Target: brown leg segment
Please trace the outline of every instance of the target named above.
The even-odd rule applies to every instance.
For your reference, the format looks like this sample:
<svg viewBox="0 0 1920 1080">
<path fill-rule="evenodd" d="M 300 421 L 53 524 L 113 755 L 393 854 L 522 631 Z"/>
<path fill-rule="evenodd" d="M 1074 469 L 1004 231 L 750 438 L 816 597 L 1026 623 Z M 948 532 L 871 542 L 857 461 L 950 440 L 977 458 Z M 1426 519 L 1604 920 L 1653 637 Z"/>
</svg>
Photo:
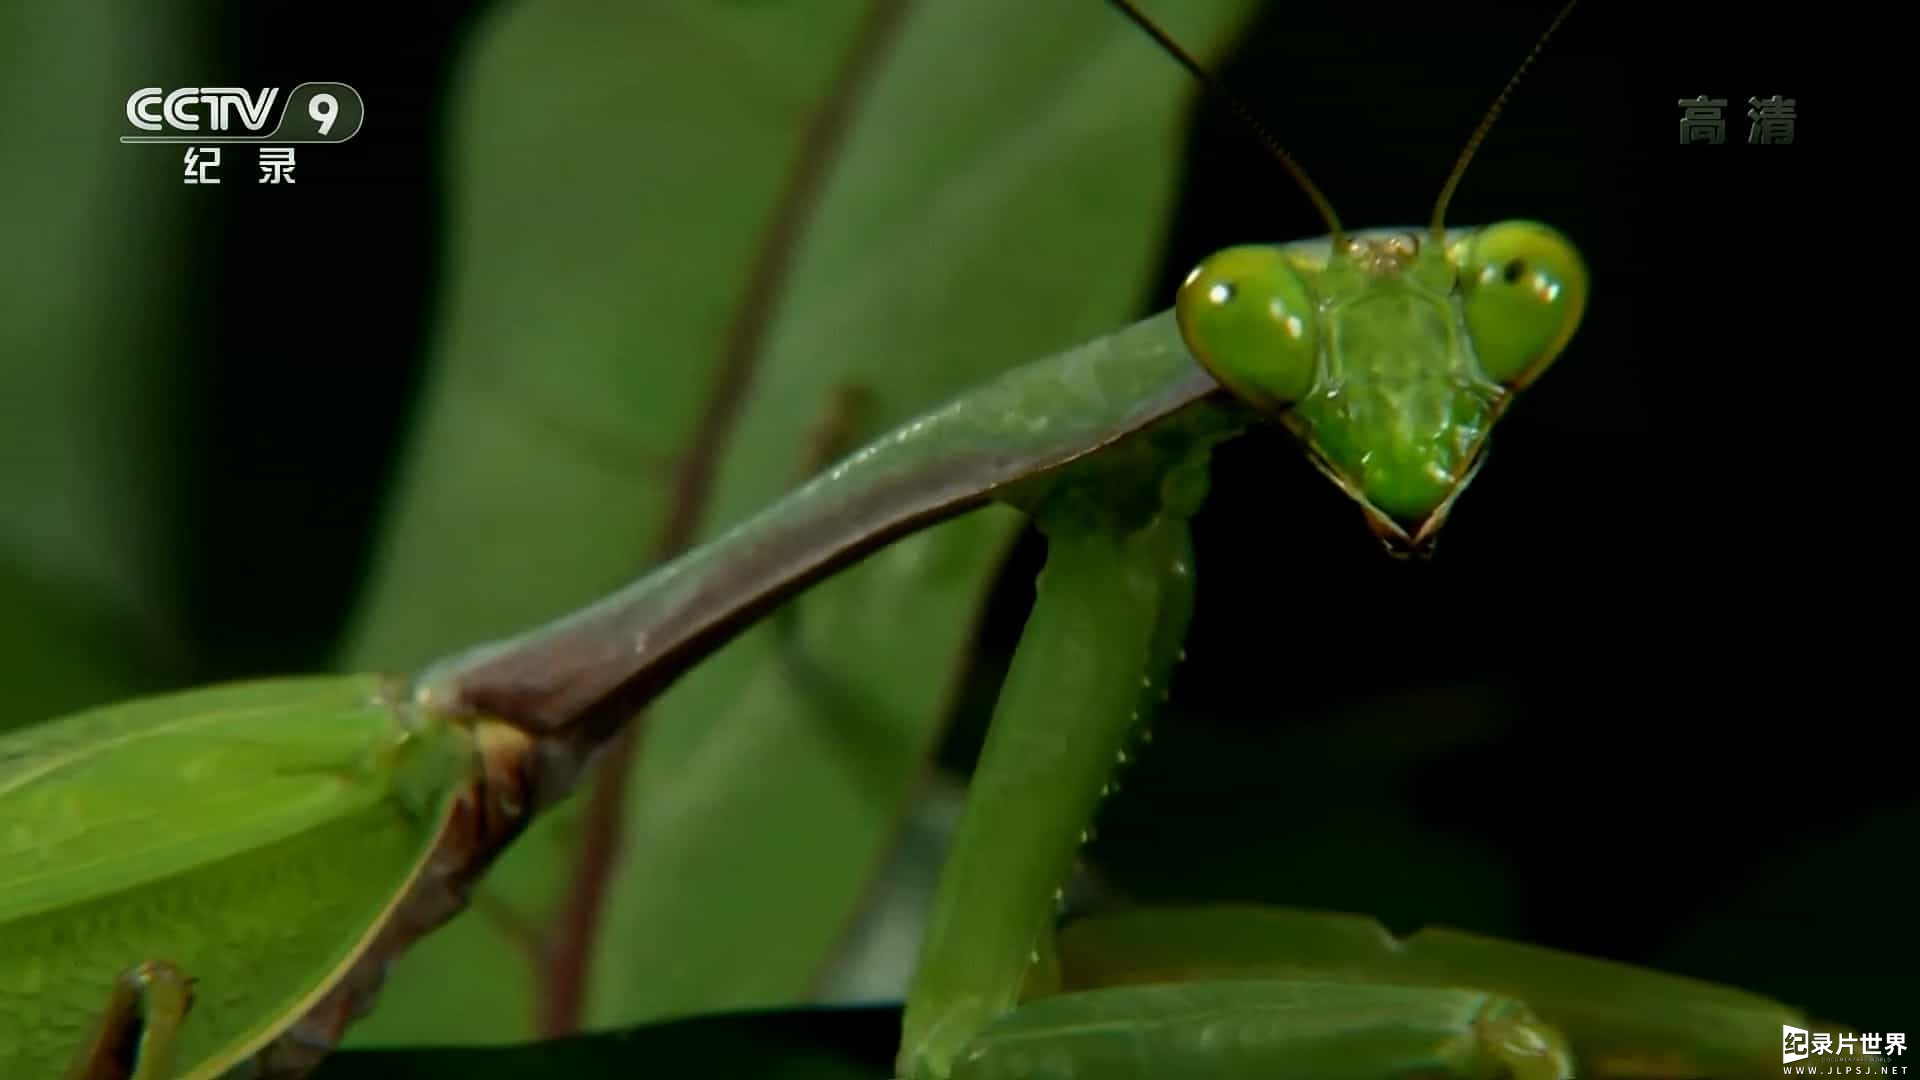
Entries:
<svg viewBox="0 0 1920 1080">
<path fill-rule="evenodd" d="M 80 1048 L 66 1075 L 66 1080 L 165 1080 L 174 1074 L 174 1059 L 180 1028 L 192 1006 L 192 982 L 181 969 L 168 961 L 149 961 L 125 970 L 117 980 L 93 1035 Z"/>
</svg>

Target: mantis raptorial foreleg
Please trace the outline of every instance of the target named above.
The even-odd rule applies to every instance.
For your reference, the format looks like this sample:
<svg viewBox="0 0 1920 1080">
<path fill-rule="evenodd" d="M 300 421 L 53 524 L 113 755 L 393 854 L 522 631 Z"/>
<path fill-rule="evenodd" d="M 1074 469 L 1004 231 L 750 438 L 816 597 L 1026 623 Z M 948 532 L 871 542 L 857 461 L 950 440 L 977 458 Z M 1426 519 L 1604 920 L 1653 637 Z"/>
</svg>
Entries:
<svg viewBox="0 0 1920 1080">
<path fill-rule="evenodd" d="M 908 1076 L 946 1077 L 973 1036 L 1016 1005 L 1024 983 L 1050 950 L 1058 894 L 1112 777 L 1162 692 L 1186 630 L 1192 597 L 1192 556 L 1188 520 L 1205 498 L 1209 439 L 1181 432 L 1159 447 L 1148 444 L 1101 462 L 1102 476 L 1074 475 L 1041 497 L 1034 516 L 1049 545 L 1033 608 L 1005 683 L 942 880 L 907 1003 L 897 1071 Z"/>
<path fill-rule="evenodd" d="M 115 982 L 96 1028 L 80 1049 L 66 1075 L 66 1080 L 170 1080 L 174 1075 L 180 1028 L 193 1006 L 192 981 L 175 965 L 165 961 L 149 961 L 127 969 Z"/>
<path fill-rule="evenodd" d="M 1378 1078 L 1409 1075 L 1561 1080 L 1573 1075 L 1564 1039 L 1518 1001 L 1485 991 L 1251 979 L 1121 987 L 1062 993 L 1053 937 L 1057 892 L 1133 741 L 1162 697 L 1188 623 L 1194 591 L 1188 519 L 1204 497 L 1208 441 L 1203 438 L 1139 448 L 1131 464 L 1162 453 L 1157 485 L 1119 479 L 1120 473 L 1073 477 L 1042 497 L 1035 516 L 1050 545 L 1033 610 L 1003 691 L 934 907 L 922 960 L 909 994 L 896 1070 L 901 1076 L 981 1080 L 1202 1077 Z"/>
</svg>

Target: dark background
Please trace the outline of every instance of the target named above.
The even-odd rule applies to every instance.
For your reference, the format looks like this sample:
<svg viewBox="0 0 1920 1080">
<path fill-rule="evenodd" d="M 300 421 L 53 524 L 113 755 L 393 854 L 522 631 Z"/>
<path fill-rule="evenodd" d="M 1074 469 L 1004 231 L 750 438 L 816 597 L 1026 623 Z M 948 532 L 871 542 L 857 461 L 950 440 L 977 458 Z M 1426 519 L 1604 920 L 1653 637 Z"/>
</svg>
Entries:
<svg viewBox="0 0 1920 1080">
<path fill-rule="evenodd" d="M 1109 807 L 1092 854 L 1112 886 L 1144 897 L 1262 899 L 1377 913 L 1398 931 L 1438 922 L 1729 981 L 1871 1030 L 1911 1030 L 1919 1016 L 1913 926 L 1914 745 L 1893 645 L 1903 612 L 1888 605 L 1905 567 L 1862 493 L 1880 466 L 1845 411 L 1805 407 L 1823 388 L 1819 299 L 1793 280 L 1819 211 L 1805 194 L 1839 125 L 1802 35 L 1701 5 L 1659 10 L 1592 3 L 1571 17 L 1525 79 L 1454 199 L 1452 223 L 1530 216 L 1563 228 L 1587 253 L 1595 284 L 1586 324 L 1569 351 L 1500 425 L 1489 461 L 1426 565 L 1388 561 L 1346 501 L 1273 431 L 1250 436 L 1220 452 L 1213 498 L 1198 524 L 1200 593 L 1191 649 L 1154 747 Z M 217 68 L 239 85 L 289 85 L 320 72 L 359 88 L 370 118 L 354 142 L 305 155 L 297 190 L 234 183 L 205 193 L 202 224 L 216 251 L 197 296 L 207 350 L 195 424 L 194 623 L 225 676 L 321 663 L 356 579 L 418 373 L 437 277 L 440 107 L 453 49 L 478 8 L 442 4 L 334 6 L 327 21 L 278 5 L 231 5 Z M 1482 1 L 1462 4 L 1276 5 L 1222 75 L 1302 161 L 1351 227 L 1420 224 L 1469 131 L 1553 13 L 1546 4 Z M 1165 269 L 1140 310 L 1163 308 L 1188 266 L 1215 247 L 1325 233 L 1305 199 L 1218 106 L 1197 112 L 1183 203 L 1167 234 Z M 1040 550 L 1028 544 L 1010 566 L 982 656 L 983 686 L 1014 641 Z M 284 333 L 280 302 L 355 281 L 361 316 Z M 1745 98 L 1779 93 L 1800 102 L 1795 145 L 1748 146 Z M 1729 98 L 1725 145 L 1678 145 L 1678 98 Z M 957 723 L 948 758 L 964 766 L 983 718 L 977 709 Z M 155 151 L 154 179 L 177 185 L 177 158 Z M 1465 22 L 1480 28 L 1468 46 L 1433 51 Z"/>
</svg>

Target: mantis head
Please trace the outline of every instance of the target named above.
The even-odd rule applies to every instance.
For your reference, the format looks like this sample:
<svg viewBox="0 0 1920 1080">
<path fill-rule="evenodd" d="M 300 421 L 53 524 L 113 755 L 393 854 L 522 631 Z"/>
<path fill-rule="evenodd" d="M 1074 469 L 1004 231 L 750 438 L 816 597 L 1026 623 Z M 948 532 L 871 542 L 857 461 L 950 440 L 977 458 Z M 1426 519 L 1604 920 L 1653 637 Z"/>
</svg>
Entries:
<svg viewBox="0 0 1920 1080">
<path fill-rule="evenodd" d="M 1434 206 L 1428 229 L 1347 233 L 1327 199 L 1252 113 L 1127 0 L 1111 2 L 1237 111 L 1327 220 L 1331 235 L 1323 242 L 1290 246 L 1252 245 L 1221 250 L 1191 271 L 1177 295 L 1175 313 L 1188 350 L 1228 391 L 1279 420 L 1296 436 L 1313 462 L 1361 506 L 1372 529 L 1395 555 L 1427 555 L 1450 509 L 1482 464 L 1488 431 L 1509 405 L 1566 348 L 1584 313 L 1590 284 L 1584 263 L 1571 241 L 1543 223 L 1519 220 L 1449 234 L 1443 222 L 1446 207 L 1475 151 L 1529 65 L 1575 4 L 1569 0 L 1500 93 L 1463 149 Z"/>
<path fill-rule="evenodd" d="M 1425 553 L 1483 459 L 1488 431 L 1514 397 L 1545 370 L 1570 341 L 1585 308 L 1588 275 L 1575 247 L 1549 226 L 1515 220 L 1461 233 L 1444 246 L 1423 243 L 1418 233 L 1386 233 L 1336 238 L 1332 250 L 1320 255 L 1274 246 L 1236 247 L 1209 257 L 1191 273 L 1179 291 L 1175 311 L 1189 350 L 1225 388 L 1279 420 L 1294 434 L 1315 464 L 1361 506 L 1373 531 L 1397 554 Z"/>
</svg>

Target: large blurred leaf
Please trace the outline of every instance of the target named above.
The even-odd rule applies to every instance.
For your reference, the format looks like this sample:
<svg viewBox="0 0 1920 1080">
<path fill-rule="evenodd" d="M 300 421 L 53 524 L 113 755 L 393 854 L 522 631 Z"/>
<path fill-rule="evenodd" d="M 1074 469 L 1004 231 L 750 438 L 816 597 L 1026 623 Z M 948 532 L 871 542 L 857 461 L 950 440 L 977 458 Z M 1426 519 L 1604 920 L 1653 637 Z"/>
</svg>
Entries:
<svg viewBox="0 0 1920 1080">
<path fill-rule="evenodd" d="M 117 4 L 80 0 L 51 6 L 8 5 L 0 9 L 0 93 L 15 104 L 0 122 L 13 164 L 0 172 L 0 358 L 0 637 L 0 681 L 9 696 L 0 729 L 160 685 L 181 676 L 186 651 L 178 647 L 176 518 L 180 497 L 176 404 L 183 366 L 180 314 L 191 283 L 176 271 L 189 238 L 183 202 L 158 184 L 179 185 L 169 166 L 156 173 L 154 156 L 116 141 L 126 97 L 133 89 L 184 75 L 192 85 L 201 18 L 195 5 L 172 5 L 132 17 Z"/>
<path fill-rule="evenodd" d="M 804 477 L 815 428 L 850 387 L 864 392 L 861 435 L 906 418 L 995 371 L 1111 329 L 1130 317 L 1151 273 L 1176 172 L 1187 77 L 1103 4 L 1075 4 L 1041 20 L 1010 0 L 929 3 L 908 8 L 903 25 L 850 56 L 860 11 L 850 4 L 653 4 L 635 12 L 546 0 L 505 8 L 478 41 L 463 83 L 453 158 L 452 278 L 427 412 L 347 665 L 398 668 L 567 610 L 662 556 L 674 517 L 698 509 L 702 536 L 741 519 Z M 803 599 L 788 622 L 748 636 L 692 675 L 653 709 L 624 819 L 604 929 L 591 950 L 589 1019 L 600 1026 L 722 1008 L 786 1003 L 804 995 L 854 914 L 898 821 L 952 688 L 974 616 L 1018 519 L 990 512 L 900 544 Z M 534 994 L 525 944 L 485 902 L 399 964 L 378 1012 L 356 1032 L 357 1042 L 508 1041 L 530 1034 Z M 833 153 L 751 373 L 722 371 L 723 346 L 803 145 L 802 130 L 852 70 L 868 78 Z M 516 845 L 490 883 L 536 940 L 551 929 L 583 808 L 578 799 Z M 1247 0 L 1186 5 L 1170 29 L 1202 52 L 1222 45 Z M 706 444 L 724 450 L 713 483 L 673 494 L 679 455 Z M 738 439 L 698 441 L 715 395 L 739 395 Z"/>
</svg>

